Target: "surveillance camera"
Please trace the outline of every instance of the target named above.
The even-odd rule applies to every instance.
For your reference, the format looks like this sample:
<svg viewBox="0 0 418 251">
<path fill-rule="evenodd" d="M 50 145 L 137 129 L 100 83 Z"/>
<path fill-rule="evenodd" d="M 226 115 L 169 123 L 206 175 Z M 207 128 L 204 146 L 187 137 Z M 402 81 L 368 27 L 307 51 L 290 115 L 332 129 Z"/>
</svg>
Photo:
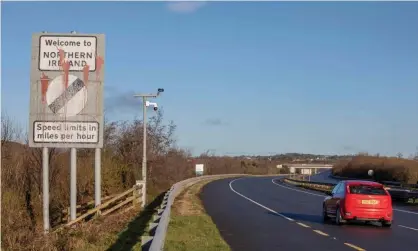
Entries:
<svg viewBox="0 0 418 251">
<path fill-rule="evenodd" d="M 154 102 L 152 102 L 146 101 L 145 106 L 146 104 L 146 107 L 152 106 L 155 112 L 156 111 L 158 110 L 158 104 Z"/>
</svg>

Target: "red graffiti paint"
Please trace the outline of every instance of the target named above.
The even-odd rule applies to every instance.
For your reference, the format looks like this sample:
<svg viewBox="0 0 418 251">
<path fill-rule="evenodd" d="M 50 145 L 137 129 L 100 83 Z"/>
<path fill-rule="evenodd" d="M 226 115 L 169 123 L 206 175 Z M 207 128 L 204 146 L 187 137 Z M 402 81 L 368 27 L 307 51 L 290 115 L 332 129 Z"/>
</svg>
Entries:
<svg viewBox="0 0 418 251">
<path fill-rule="evenodd" d="M 69 72 L 70 66 L 69 62 L 65 61 L 62 65 L 62 66 L 64 73 L 64 83 L 66 89 L 68 86 Z"/>
<path fill-rule="evenodd" d="M 46 93 L 48 88 L 49 82 L 49 77 L 43 73 L 42 74 L 42 75 L 40 79 L 41 83 L 41 89 L 42 99 L 42 103 L 45 103 L 46 101 Z"/>
<path fill-rule="evenodd" d="M 83 78 L 84 84 L 86 87 L 88 83 L 89 73 L 90 66 L 89 65 L 85 65 L 83 68 Z"/>
<path fill-rule="evenodd" d="M 68 86 L 68 81 L 70 65 L 68 61 L 65 60 L 65 51 L 63 49 L 59 49 L 57 46 L 58 52 L 59 50 L 59 54 L 60 60 L 59 61 L 64 73 L 64 77 L 63 75 L 64 81 L 64 85 L 66 89 Z"/>
<path fill-rule="evenodd" d="M 96 79 L 99 79 L 100 72 L 104 63 L 104 59 L 101 56 L 97 55 L 96 58 Z"/>
<path fill-rule="evenodd" d="M 68 88 L 70 65 L 69 61 L 65 60 L 65 52 L 64 50 L 57 47 L 55 48 L 58 50 L 59 56 L 59 65 L 63 72 L 63 80 L 65 88 Z M 50 79 L 43 72 L 42 74 L 41 80 L 42 98 L 42 102 L 46 102 L 45 97 L 48 87 Z M 99 76 L 101 71 L 104 64 L 104 60 L 102 56 L 96 55 L 96 81 L 99 80 Z M 89 79 L 89 75 L 90 67 L 91 66 L 87 65 L 83 67 L 83 80 L 85 85 L 87 86 Z"/>
</svg>

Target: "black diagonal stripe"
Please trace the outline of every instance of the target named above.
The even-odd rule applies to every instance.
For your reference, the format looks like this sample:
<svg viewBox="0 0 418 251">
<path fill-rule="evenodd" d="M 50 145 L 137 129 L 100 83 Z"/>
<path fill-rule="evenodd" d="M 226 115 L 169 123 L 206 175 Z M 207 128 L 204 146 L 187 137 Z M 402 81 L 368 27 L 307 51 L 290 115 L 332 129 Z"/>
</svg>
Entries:
<svg viewBox="0 0 418 251">
<path fill-rule="evenodd" d="M 53 113 L 55 113 L 65 106 L 68 101 L 74 96 L 85 86 L 83 81 L 81 79 L 77 78 L 61 95 L 52 102 L 49 106 Z"/>
</svg>

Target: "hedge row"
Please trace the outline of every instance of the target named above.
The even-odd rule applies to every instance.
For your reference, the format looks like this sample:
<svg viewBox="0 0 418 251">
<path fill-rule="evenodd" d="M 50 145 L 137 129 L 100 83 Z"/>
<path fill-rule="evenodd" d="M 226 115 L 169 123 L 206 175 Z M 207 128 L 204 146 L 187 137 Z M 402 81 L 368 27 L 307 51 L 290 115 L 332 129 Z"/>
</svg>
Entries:
<svg viewBox="0 0 418 251">
<path fill-rule="evenodd" d="M 356 156 L 349 160 L 340 161 L 339 163 L 335 164 L 332 170 L 332 174 L 338 176 L 360 179 L 365 179 L 370 178 L 367 171 L 374 170 L 374 176 L 372 177 L 378 181 L 395 181 L 410 184 L 418 184 L 418 161 L 392 157 L 359 156 Z"/>
</svg>

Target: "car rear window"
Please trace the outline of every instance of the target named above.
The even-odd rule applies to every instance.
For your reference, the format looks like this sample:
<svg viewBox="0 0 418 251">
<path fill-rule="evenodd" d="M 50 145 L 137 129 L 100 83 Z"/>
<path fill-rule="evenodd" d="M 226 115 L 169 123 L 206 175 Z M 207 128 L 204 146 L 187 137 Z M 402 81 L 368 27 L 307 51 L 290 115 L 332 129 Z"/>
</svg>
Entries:
<svg viewBox="0 0 418 251">
<path fill-rule="evenodd" d="M 349 188 L 351 194 L 355 194 L 372 195 L 386 195 L 386 192 L 384 188 L 379 186 L 361 185 L 350 185 Z"/>
</svg>

